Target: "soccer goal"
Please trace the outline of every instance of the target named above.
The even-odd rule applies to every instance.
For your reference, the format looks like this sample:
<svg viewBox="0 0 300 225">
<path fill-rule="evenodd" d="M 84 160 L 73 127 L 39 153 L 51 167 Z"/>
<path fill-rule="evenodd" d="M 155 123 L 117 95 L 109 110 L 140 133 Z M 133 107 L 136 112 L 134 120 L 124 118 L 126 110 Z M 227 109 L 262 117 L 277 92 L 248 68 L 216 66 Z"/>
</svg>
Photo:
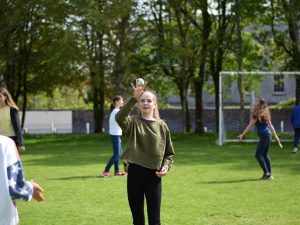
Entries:
<svg viewBox="0 0 300 225">
<path fill-rule="evenodd" d="M 290 121 L 291 108 L 295 105 L 296 87 L 296 79 L 300 79 L 300 71 L 286 72 L 254 72 L 222 71 L 219 75 L 219 136 L 217 142 L 220 146 L 227 142 L 237 142 L 238 140 L 237 136 L 242 132 L 249 122 L 252 116 L 252 106 L 257 97 L 263 97 L 267 102 L 271 113 L 273 125 L 281 140 L 286 141 L 292 141 L 293 130 Z M 254 142 L 258 140 L 254 127 L 253 130 L 247 134 L 243 141 L 246 142 Z"/>
</svg>

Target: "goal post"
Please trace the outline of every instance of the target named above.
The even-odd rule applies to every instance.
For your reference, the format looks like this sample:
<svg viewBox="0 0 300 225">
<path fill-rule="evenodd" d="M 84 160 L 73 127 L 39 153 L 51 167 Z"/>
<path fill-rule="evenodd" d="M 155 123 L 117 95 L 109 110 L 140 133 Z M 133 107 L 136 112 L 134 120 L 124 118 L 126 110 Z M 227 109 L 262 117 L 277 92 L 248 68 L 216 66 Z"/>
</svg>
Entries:
<svg viewBox="0 0 300 225">
<path fill-rule="evenodd" d="M 285 139 L 284 141 L 290 141 L 291 139 L 292 128 L 289 122 L 289 116 L 292 105 L 290 102 L 287 108 L 281 109 L 277 106 L 279 102 L 289 102 L 295 100 L 296 84 L 295 80 L 297 76 L 300 78 L 300 71 L 284 71 L 280 72 L 266 71 L 251 71 L 247 72 L 237 71 L 221 71 L 219 74 L 219 91 L 218 96 L 219 102 L 218 113 L 219 111 L 218 136 L 217 144 L 221 146 L 227 142 L 238 142 L 237 136 L 241 131 L 241 129 L 246 127 L 252 115 L 252 106 L 256 97 L 260 96 L 265 98 L 271 109 L 272 121 L 276 131 L 279 132 L 286 132 Z M 237 81 L 239 74 L 242 81 L 242 87 L 244 95 L 244 110 L 240 110 L 240 96 L 238 90 Z M 242 140 L 245 142 L 253 142 L 257 141 L 257 135 L 250 134 Z M 274 124 L 273 118 L 276 118 L 276 123 Z"/>
</svg>

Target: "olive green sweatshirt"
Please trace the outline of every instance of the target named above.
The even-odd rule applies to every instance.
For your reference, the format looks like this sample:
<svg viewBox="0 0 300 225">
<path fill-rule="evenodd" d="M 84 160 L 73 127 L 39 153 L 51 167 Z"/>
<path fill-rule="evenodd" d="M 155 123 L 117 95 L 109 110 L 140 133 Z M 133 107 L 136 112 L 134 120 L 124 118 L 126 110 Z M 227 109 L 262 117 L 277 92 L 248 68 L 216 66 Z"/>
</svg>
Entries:
<svg viewBox="0 0 300 225">
<path fill-rule="evenodd" d="M 172 157 L 174 154 L 174 149 L 172 144 L 170 132 L 165 122 L 161 120 L 152 121 L 143 119 L 140 115 L 129 115 L 132 109 L 137 102 L 136 98 L 131 98 L 125 106 L 121 108 L 119 112 L 116 115 L 116 120 L 119 125 L 122 129 L 123 135 L 128 136 L 127 145 L 122 156 L 122 160 L 131 162 L 147 168 L 159 170 L 164 167 L 169 170 L 173 162 Z"/>
<path fill-rule="evenodd" d="M 8 137 L 12 136 L 16 136 L 16 135 L 12 122 L 10 112 L 10 107 L 6 105 L 1 105 L 0 108 L 0 135 L 8 136 Z"/>
</svg>

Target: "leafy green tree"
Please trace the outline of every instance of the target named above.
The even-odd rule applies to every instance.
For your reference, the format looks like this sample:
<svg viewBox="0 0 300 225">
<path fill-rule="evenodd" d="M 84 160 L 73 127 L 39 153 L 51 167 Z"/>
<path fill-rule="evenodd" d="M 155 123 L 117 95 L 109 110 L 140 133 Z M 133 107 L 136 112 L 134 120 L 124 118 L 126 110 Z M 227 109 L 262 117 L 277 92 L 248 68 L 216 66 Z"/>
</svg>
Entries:
<svg viewBox="0 0 300 225">
<path fill-rule="evenodd" d="M 124 89 L 123 87 L 127 72 L 128 38 L 128 32 L 130 21 L 131 10 L 133 6 L 132 0 L 120 1 L 90 1 L 88 2 L 79 0 L 72 2 L 74 9 L 74 13 L 70 18 L 71 23 L 77 28 L 73 31 L 78 38 L 77 45 L 80 52 L 80 61 L 81 65 L 85 70 L 89 81 L 92 98 L 94 115 L 95 132 L 102 132 L 103 128 L 103 124 L 105 103 L 105 98 L 110 98 L 116 94 L 123 94 Z"/>
<path fill-rule="evenodd" d="M 271 20 L 272 30 L 274 38 L 276 44 L 283 49 L 286 54 L 288 58 L 288 64 L 284 66 L 287 68 L 285 69 L 294 71 L 296 70 L 300 71 L 300 38 L 299 23 L 300 17 L 299 13 L 300 7 L 300 2 L 296 0 L 282 0 L 278 1 L 270 0 L 271 15 Z M 300 79 L 298 76 L 296 79 L 296 104 L 300 104 Z M 287 33 L 283 25 L 288 25 Z"/>
<path fill-rule="evenodd" d="M 200 134 L 204 133 L 204 124 L 202 115 L 203 113 L 203 100 L 202 96 L 205 79 L 205 72 L 207 61 L 208 52 L 209 46 L 209 39 L 211 32 L 211 26 L 212 24 L 211 17 L 208 11 L 209 9 L 208 2 L 206 1 L 195 1 L 195 8 L 193 8 L 192 12 L 196 12 L 200 8 L 202 17 L 200 20 L 195 19 L 191 19 L 195 27 L 201 35 L 201 41 L 197 47 L 199 48 L 199 59 L 197 64 L 198 66 L 198 75 L 194 78 L 195 96 L 196 105 L 195 116 L 195 121 L 196 125 L 195 132 Z M 194 13 L 195 17 L 198 14 Z M 189 18 L 193 18 L 190 15 Z M 196 21 L 201 21 L 199 22 Z"/>
<path fill-rule="evenodd" d="M 72 55 L 73 46 L 68 45 L 68 36 L 63 24 L 65 17 L 68 12 L 68 8 L 63 1 L 45 1 L 29 0 L 23 1 L 17 0 L 15 1 L 0 1 L 0 61 L 1 59 L 0 73 L 3 77 L 2 84 L 6 86 L 12 94 L 17 103 L 22 95 L 23 122 L 24 121 L 27 103 L 27 95 L 31 93 L 46 92 L 51 90 L 56 86 L 65 84 L 73 80 L 69 75 L 73 65 L 69 62 Z M 63 48 L 70 51 L 60 51 Z"/>
<path fill-rule="evenodd" d="M 196 56 L 199 52 L 195 41 L 198 37 L 193 26 L 191 21 L 187 19 L 181 12 L 181 7 L 187 7 L 187 2 L 183 1 L 170 0 L 169 2 L 159 0 L 157 1 L 150 1 L 145 4 L 151 9 L 151 13 L 148 17 L 152 27 L 151 32 L 154 33 L 153 40 L 153 46 L 154 56 L 153 60 L 160 68 L 164 75 L 173 81 L 178 90 L 183 114 L 184 128 L 186 132 L 191 132 L 191 125 L 188 101 L 187 99 L 189 92 L 190 81 L 195 76 L 196 66 Z"/>
</svg>

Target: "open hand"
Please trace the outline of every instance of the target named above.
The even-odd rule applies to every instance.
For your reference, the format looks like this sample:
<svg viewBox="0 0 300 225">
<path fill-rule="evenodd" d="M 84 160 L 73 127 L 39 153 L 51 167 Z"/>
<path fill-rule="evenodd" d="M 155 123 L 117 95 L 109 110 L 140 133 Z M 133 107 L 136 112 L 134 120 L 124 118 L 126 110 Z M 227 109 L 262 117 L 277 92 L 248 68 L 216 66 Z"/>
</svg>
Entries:
<svg viewBox="0 0 300 225">
<path fill-rule="evenodd" d="M 141 96 L 144 92 L 147 85 L 147 81 L 146 80 L 143 86 L 135 86 L 132 82 L 131 84 L 133 91 L 133 97 L 137 100 L 139 100 Z"/>
<path fill-rule="evenodd" d="M 33 199 L 35 199 L 37 201 L 43 201 L 45 199 L 42 193 L 43 192 L 45 191 L 40 187 L 40 185 L 36 183 L 32 180 L 31 181 L 31 182 L 33 186 L 33 197 L 32 195 Z"/>
</svg>

